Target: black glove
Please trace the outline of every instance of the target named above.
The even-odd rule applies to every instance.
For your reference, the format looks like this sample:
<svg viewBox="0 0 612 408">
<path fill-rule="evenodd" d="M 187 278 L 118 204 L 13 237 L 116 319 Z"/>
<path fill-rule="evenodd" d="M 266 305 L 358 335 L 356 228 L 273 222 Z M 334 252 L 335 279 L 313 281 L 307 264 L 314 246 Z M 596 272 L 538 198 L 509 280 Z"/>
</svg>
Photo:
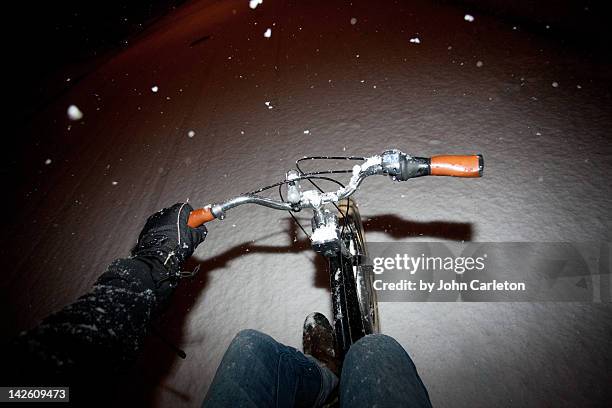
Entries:
<svg viewBox="0 0 612 408">
<path fill-rule="evenodd" d="M 184 261 L 190 257 L 198 245 L 203 242 L 207 234 L 207 229 L 203 225 L 197 228 L 192 228 L 187 225 L 189 215 L 193 208 L 187 203 L 177 203 L 171 207 L 162 210 L 149 217 L 140 235 L 136 246 L 132 251 L 133 257 L 157 261 L 162 265 L 167 272 L 166 276 L 153 277 L 157 284 L 169 280 L 172 287 L 176 285 L 180 276 L 180 270 Z"/>
</svg>

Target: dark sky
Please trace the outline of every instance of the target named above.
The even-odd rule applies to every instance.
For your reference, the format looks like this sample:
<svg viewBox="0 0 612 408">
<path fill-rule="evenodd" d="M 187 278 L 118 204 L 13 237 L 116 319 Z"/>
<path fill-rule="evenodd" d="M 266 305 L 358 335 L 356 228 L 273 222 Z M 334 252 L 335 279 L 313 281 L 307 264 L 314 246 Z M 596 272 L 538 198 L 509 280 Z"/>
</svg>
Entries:
<svg viewBox="0 0 612 408">
<path fill-rule="evenodd" d="M 81 60 L 98 54 L 121 43 L 129 35 L 137 31 L 153 19 L 184 2 L 186 0 L 138 0 L 134 1 L 118 0 L 103 1 L 99 0 L 81 1 L 70 0 L 54 2 L 18 2 L 7 16 L 15 24 L 13 38 L 27 60 L 45 61 L 45 65 L 52 66 L 56 64 Z M 609 44 L 611 30 L 608 18 L 609 14 L 604 1 L 552 0 L 442 0 L 442 2 L 467 4 L 471 7 L 542 29 L 549 25 L 552 32 L 577 35 L 588 41 L 584 45 L 588 47 L 603 43 Z"/>
<path fill-rule="evenodd" d="M 12 17 L 9 38 L 11 67 L 14 71 L 12 77 L 17 87 L 13 105 L 21 113 L 18 117 L 25 120 L 63 90 L 66 84 L 58 86 L 57 82 L 65 76 L 75 71 L 75 80 L 87 70 L 76 66 L 90 63 L 126 46 L 125 40 L 142 29 L 173 8 L 178 6 L 185 0 L 141 0 L 133 1 L 101 0 L 79 1 L 70 0 L 54 2 L 18 2 L 6 15 Z"/>
<path fill-rule="evenodd" d="M 72 67 L 113 52 L 125 45 L 125 40 L 173 8 L 178 6 L 186 0 L 138 0 L 134 1 L 100 0 L 78 1 L 77 0 L 59 1 L 17 2 L 6 14 L 12 24 L 8 34 L 11 66 L 14 70 L 12 77 L 18 85 L 15 106 L 22 111 L 24 118 L 32 114 L 64 88 L 56 83 L 68 66 Z M 535 31 L 549 31 L 549 35 L 574 46 L 593 51 L 594 57 L 600 57 L 609 54 L 612 27 L 605 1 L 553 0 L 441 0 L 442 2 L 463 3 L 476 10 L 518 23 Z"/>
</svg>

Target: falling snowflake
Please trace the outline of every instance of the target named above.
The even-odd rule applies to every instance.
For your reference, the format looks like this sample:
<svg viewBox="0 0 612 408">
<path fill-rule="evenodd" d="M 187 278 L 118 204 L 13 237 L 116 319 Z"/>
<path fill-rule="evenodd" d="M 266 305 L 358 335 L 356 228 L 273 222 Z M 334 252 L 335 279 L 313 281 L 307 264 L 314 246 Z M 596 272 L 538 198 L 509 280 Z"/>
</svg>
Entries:
<svg viewBox="0 0 612 408">
<path fill-rule="evenodd" d="M 154 85 L 156 86 L 152 86 L 151 89 L 151 90 L 153 93 L 157 93 L 159 89 L 158 86 Z"/>
<path fill-rule="evenodd" d="M 252 9 L 254 9 L 259 5 L 263 3 L 263 0 L 250 0 L 249 3 L 249 7 Z"/>
<path fill-rule="evenodd" d="M 310 130 L 304 130 L 303 133 L 306 134 L 310 134 Z"/>
<path fill-rule="evenodd" d="M 351 25 L 355 25 L 357 23 L 357 19 L 354 17 L 350 19 L 350 23 Z"/>
<path fill-rule="evenodd" d="M 410 41 L 412 43 L 416 44 L 420 44 L 421 41 L 420 40 L 418 37 L 413 37 L 415 38 L 411 38 Z"/>
<path fill-rule="evenodd" d="M 476 62 L 476 66 L 480 68 L 481 67 L 484 65 L 482 61 L 481 62 L 480 60 Z"/>
<path fill-rule="evenodd" d="M 191 130 L 189 130 L 187 134 L 189 138 L 193 138 L 195 135 L 195 131 Z"/>
<path fill-rule="evenodd" d="M 270 101 L 267 101 L 263 103 L 269 108 L 267 109 L 273 109 L 273 106 L 272 106 Z"/>
<path fill-rule="evenodd" d="M 77 121 L 83 118 L 83 114 L 81 110 L 75 105 L 70 105 L 67 110 L 67 114 L 70 120 Z"/>
<path fill-rule="evenodd" d="M 112 184 L 114 186 L 118 185 L 118 182 L 116 181 L 112 181 L 111 185 Z"/>
<path fill-rule="evenodd" d="M 554 81 L 556 82 L 552 82 L 552 87 L 557 88 L 559 86 L 558 82 Z"/>
<path fill-rule="evenodd" d="M 265 31 L 264 36 L 266 38 L 270 38 L 272 33 L 271 29 L 269 28 Z"/>
<path fill-rule="evenodd" d="M 469 14 L 465 14 L 464 19 L 464 20 L 468 22 L 472 22 L 474 21 L 474 17 L 473 16 Z"/>
<path fill-rule="evenodd" d="M 50 159 L 46 159 L 44 163 L 46 165 L 50 165 L 52 162 L 52 160 Z"/>
</svg>

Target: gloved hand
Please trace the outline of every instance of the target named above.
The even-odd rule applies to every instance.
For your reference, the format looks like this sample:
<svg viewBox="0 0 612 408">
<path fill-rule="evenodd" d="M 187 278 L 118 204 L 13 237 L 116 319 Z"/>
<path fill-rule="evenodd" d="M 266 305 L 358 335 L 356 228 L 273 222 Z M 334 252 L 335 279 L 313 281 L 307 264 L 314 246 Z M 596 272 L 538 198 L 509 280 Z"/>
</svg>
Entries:
<svg viewBox="0 0 612 408">
<path fill-rule="evenodd" d="M 162 210 L 149 217 L 140 235 L 136 246 L 132 251 L 133 257 L 152 259 L 159 261 L 169 273 L 163 280 L 169 279 L 171 284 L 176 284 L 180 276 L 180 270 L 184 261 L 190 257 L 198 245 L 203 242 L 207 234 L 207 229 L 203 225 L 197 228 L 192 228 L 187 225 L 189 215 L 193 208 L 187 203 L 177 203 L 171 207 Z"/>
</svg>

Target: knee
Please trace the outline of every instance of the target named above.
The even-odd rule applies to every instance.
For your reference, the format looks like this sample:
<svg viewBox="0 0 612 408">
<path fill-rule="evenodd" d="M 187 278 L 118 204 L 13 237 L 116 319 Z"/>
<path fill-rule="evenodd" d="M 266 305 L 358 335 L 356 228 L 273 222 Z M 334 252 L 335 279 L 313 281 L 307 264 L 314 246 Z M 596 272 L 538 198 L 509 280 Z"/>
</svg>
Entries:
<svg viewBox="0 0 612 408">
<path fill-rule="evenodd" d="M 239 331 L 230 344 L 226 353 L 226 355 L 238 357 L 244 359 L 257 358 L 262 355 L 272 353 L 276 348 L 276 341 L 271 337 L 259 331 L 250 329 L 247 329 Z"/>
<path fill-rule="evenodd" d="M 402 346 L 393 338 L 387 335 L 381 334 L 371 334 L 365 336 L 359 340 L 352 346 L 350 350 L 357 349 L 355 350 L 368 351 L 375 351 L 385 349 L 399 349 L 403 350 Z"/>
<path fill-rule="evenodd" d="M 361 361 L 384 358 L 390 356 L 407 356 L 410 361 L 410 358 L 402 346 L 392 337 L 382 334 L 371 334 L 364 337 L 351 346 L 346 356 L 346 360 Z"/>
<path fill-rule="evenodd" d="M 254 372 L 267 372 L 274 369 L 275 363 L 278 359 L 278 343 L 271 337 L 258 331 L 249 329 L 238 332 L 229 345 L 225 353 L 218 369 L 218 375 L 222 377 L 228 376 L 233 378 L 237 378 L 241 376 L 246 376 L 250 378 Z"/>
<path fill-rule="evenodd" d="M 234 338 L 232 342 L 247 343 L 255 343 L 264 340 L 267 335 L 263 333 L 253 329 L 245 329 L 238 332 Z"/>
</svg>

